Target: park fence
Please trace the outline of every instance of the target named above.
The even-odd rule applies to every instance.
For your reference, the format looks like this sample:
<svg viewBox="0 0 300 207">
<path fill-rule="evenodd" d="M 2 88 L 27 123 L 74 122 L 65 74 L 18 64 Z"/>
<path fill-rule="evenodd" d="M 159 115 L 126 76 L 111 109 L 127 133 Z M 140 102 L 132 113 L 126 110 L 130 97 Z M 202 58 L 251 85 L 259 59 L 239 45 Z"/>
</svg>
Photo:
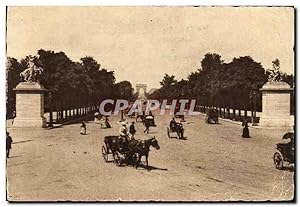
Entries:
<svg viewBox="0 0 300 207">
<path fill-rule="evenodd" d="M 262 112 L 258 112 L 244 109 L 236 109 L 217 107 L 210 107 L 197 105 L 196 107 L 195 105 L 195 111 L 205 114 L 208 108 L 212 108 L 217 110 L 220 118 L 226 119 L 234 121 L 238 121 L 242 122 L 245 118 L 247 119 L 248 123 L 257 124 L 259 124 L 260 118 L 262 116 Z M 291 123 L 294 123 L 295 117 L 291 108 Z"/>
<path fill-rule="evenodd" d="M 235 109 L 219 107 L 214 107 L 202 106 L 199 105 L 195 106 L 195 111 L 205 114 L 208 108 L 212 108 L 217 110 L 220 118 L 228 119 L 231 120 L 236 121 L 240 121 L 242 122 L 245 118 L 250 123 L 259 123 L 260 117 L 262 112 L 258 112 L 245 109 Z"/>
<path fill-rule="evenodd" d="M 48 126 L 50 126 L 53 124 L 62 124 L 66 123 L 71 122 L 74 120 L 80 119 L 94 114 L 95 112 L 99 110 L 99 106 L 97 105 L 91 105 L 93 106 L 78 107 L 69 109 L 65 109 L 57 111 L 51 111 L 53 112 L 47 111 L 46 111 L 44 115 L 47 121 Z M 93 116 L 91 116 L 91 119 L 93 119 Z"/>
</svg>

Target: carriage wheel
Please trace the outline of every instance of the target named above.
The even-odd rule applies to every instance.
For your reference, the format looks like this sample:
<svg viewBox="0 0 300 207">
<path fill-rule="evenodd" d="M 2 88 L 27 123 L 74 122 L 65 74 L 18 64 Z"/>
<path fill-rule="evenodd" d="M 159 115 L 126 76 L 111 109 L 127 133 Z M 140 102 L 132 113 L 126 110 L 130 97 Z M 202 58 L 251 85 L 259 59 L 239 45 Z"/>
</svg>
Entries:
<svg viewBox="0 0 300 207">
<path fill-rule="evenodd" d="M 168 138 L 171 138 L 170 134 L 170 130 L 171 129 L 167 128 L 167 132 Z"/>
<path fill-rule="evenodd" d="M 108 151 L 104 145 L 102 147 L 102 155 L 105 162 L 108 162 Z"/>
<path fill-rule="evenodd" d="M 274 159 L 274 164 L 277 170 L 278 168 L 280 171 L 283 167 L 283 161 L 284 163 L 283 158 L 280 152 L 275 152 L 273 159 Z"/>
</svg>

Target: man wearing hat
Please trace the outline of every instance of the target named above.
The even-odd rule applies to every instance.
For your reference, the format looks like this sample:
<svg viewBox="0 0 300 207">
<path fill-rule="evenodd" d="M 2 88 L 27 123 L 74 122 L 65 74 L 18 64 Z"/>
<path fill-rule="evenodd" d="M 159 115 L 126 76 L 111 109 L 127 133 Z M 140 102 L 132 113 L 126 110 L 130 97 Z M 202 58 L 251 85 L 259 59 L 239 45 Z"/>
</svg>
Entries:
<svg viewBox="0 0 300 207">
<path fill-rule="evenodd" d="M 128 144 L 128 140 L 129 132 L 126 126 L 127 123 L 124 121 L 123 120 L 122 125 L 119 130 L 120 138 L 122 140 L 123 144 L 124 145 L 120 147 L 122 148 L 124 147 L 126 148 Z"/>
<path fill-rule="evenodd" d="M 134 124 L 136 122 L 132 122 L 132 124 L 130 126 L 129 131 L 132 136 L 132 138 L 133 138 L 136 132 L 136 130 Z"/>
<path fill-rule="evenodd" d="M 125 137 L 129 135 L 128 128 L 127 130 L 126 124 L 128 124 L 124 121 L 123 120 L 122 125 L 119 130 L 120 135 L 121 137 Z"/>
<path fill-rule="evenodd" d="M 6 132 L 6 157 L 9 158 L 10 151 L 11 147 L 11 145 L 13 141 L 10 135 L 9 136 L 9 132 Z"/>
</svg>

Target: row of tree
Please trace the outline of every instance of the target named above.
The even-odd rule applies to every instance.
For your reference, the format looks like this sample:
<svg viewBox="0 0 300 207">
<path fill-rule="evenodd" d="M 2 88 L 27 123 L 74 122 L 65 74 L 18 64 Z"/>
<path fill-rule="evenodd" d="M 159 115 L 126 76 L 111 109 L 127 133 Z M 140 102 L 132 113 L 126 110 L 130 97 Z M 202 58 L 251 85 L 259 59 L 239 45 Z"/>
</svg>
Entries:
<svg viewBox="0 0 300 207">
<path fill-rule="evenodd" d="M 34 63 L 38 66 L 42 67 L 44 71 L 38 78 L 38 82 L 48 91 L 45 95 L 45 111 L 58 111 L 100 104 L 101 100 L 109 98 L 114 99 L 122 98 L 131 100 L 133 98 L 133 89 L 131 83 L 127 81 L 123 81 L 116 84 L 115 80 L 114 71 L 109 71 L 101 66 L 93 57 L 84 57 L 80 59 L 80 62 L 75 62 L 68 58 L 64 52 L 56 52 L 40 49 L 34 59 Z M 7 115 L 11 116 L 15 108 L 16 97 L 13 88 L 22 81 L 19 74 L 28 67 L 29 55 L 19 61 L 14 58 L 8 57 L 7 62 Z"/>
<path fill-rule="evenodd" d="M 196 99 L 199 104 L 207 106 L 213 106 L 225 108 L 244 109 L 252 110 L 255 104 L 259 110 L 261 107 L 261 100 L 259 90 L 267 81 L 272 69 L 268 70 L 264 69 L 261 64 L 255 61 L 250 56 L 235 58 L 229 63 L 225 63 L 219 54 L 215 54 L 207 53 L 201 61 L 201 68 L 196 71 L 191 73 L 186 80 L 182 79 L 178 81 L 175 76 L 166 74 L 161 82 L 161 88 L 157 90 L 149 96 L 149 98 L 160 99 L 178 99 L 182 98 L 191 99 Z M 280 73 L 282 79 L 293 87 L 293 76 L 284 73 Z M 272 63 L 276 63 L 278 68 L 279 63 L 278 59 Z"/>
</svg>

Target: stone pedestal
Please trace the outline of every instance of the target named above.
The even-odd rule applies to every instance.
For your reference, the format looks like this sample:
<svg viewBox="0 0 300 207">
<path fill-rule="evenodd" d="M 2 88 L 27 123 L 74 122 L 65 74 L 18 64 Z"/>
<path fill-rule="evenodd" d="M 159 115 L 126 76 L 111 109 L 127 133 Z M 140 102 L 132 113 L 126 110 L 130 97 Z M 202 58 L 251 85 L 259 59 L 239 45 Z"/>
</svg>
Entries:
<svg viewBox="0 0 300 207">
<path fill-rule="evenodd" d="M 260 126 L 265 127 L 290 127 L 293 125 L 291 120 L 290 109 L 290 94 L 293 89 L 286 83 L 281 81 L 277 82 L 268 82 L 260 89 L 262 92 L 262 115 L 260 118 Z"/>
<path fill-rule="evenodd" d="M 16 117 L 13 124 L 13 127 L 46 127 L 46 120 L 44 116 L 44 94 L 45 90 L 41 85 L 36 82 L 20 82 L 22 83 L 18 84 L 14 90 L 16 91 Z"/>
</svg>

